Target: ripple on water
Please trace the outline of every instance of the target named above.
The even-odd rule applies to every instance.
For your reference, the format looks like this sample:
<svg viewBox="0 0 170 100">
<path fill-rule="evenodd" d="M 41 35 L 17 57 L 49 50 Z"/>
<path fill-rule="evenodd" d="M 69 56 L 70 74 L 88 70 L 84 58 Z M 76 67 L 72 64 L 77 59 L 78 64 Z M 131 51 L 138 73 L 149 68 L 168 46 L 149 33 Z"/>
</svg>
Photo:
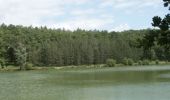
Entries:
<svg viewBox="0 0 170 100">
<path fill-rule="evenodd" d="M 166 73 L 168 74 L 161 74 L 157 77 L 159 78 L 170 79 L 170 73 Z"/>
</svg>

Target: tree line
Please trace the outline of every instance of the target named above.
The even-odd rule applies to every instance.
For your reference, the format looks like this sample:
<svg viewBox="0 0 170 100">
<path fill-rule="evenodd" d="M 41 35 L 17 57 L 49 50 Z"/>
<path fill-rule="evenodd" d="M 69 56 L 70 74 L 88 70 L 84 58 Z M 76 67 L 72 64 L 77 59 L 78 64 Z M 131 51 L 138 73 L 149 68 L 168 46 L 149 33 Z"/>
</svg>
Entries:
<svg viewBox="0 0 170 100">
<path fill-rule="evenodd" d="M 141 48 L 142 47 L 145 49 L 143 50 L 148 52 L 145 53 L 149 53 L 148 51 L 150 51 L 150 55 L 152 52 L 153 54 L 153 50 L 156 49 L 158 53 L 159 50 L 159 58 L 166 60 L 169 60 L 170 62 L 170 29 L 169 31 L 170 27 L 170 14 L 168 14 L 170 13 L 166 14 L 164 18 L 162 18 L 158 16 L 153 17 L 152 21 L 152 26 L 155 27 L 160 28 L 157 30 L 152 30 L 141 39 L 139 43 Z M 170 0 L 163 0 L 164 6 L 164 7 L 168 7 L 170 11 Z"/>
<path fill-rule="evenodd" d="M 63 29 L 52 29 L 45 27 L 36 27 L 28 26 L 30 27 L 25 27 L 21 25 L 9 25 L 1 24 L 0 27 L 0 66 L 9 65 L 15 65 L 24 66 L 27 62 L 37 66 L 57 66 L 76 65 L 101 64 L 112 61 L 108 59 L 110 59 L 114 62 L 116 61 L 121 64 L 122 59 L 128 58 L 135 61 L 148 59 L 151 60 L 166 60 L 170 61 L 170 30 L 169 32 L 170 24 L 170 14 L 166 14 L 164 18 L 157 16 L 153 17 L 153 21 L 152 26 L 160 28 L 160 30 L 153 29 L 137 30 L 132 30 L 121 32 L 113 32 L 94 30 L 86 30 L 78 29 L 74 31 L 67 30 Z M 164 7 L 168 7 L 170 11 L 170 0 L 163 0 L 164 4 Z"/>
<path fill-rule="evenodd" d="M 2 24 L 0 27 L 0 56 L 1 62 L 5 62 L 5 64 L 12 65 L 19 65 L 23 66 L 22 64 L 28 63 L 32 63 L 33 65 L 40 66 L 59 66 L 76 65 L 80 65 L 101 64 L 106 63 L 106 59 L 114 59 L 121 64 L 122 59 L 126 58 L 130 58 L 136 61 L 143 59 L 161 59 L 163 60 L 167 58 L 162 57 L 163 51 L 161 51 L 162 47 L 156 46 L 149 50 L 145 50 L 145 48 L 138 45 L 142 44 L 140 42 L 144 37 L 152 31 L 150 29 L 144 30 L 132 30 L 121 32 L 113 32 L 93 30 L 84 30 L 78 29 L 74 31 L 67 30 L 63 29 L 52 29 L 45 27 L 33 27 L 31 26 L 27 27 L 20 25 L 8 25 Z"/>
<path fill-rule="evenodd" d="M 0 62 L 7 65 L 24 66 L 24 64 L 29 63 L 38 66 L 57 66 L 78 65 L 82 65 L 101 64 L 106 63 L 107 59 L 115 59 L 119 63 L 121 63 L 122 59 L 127 58 L 133 59 L 135 61 L 147 59 L 154 60 L 158 59 L 161 60 L 169 60 L 163 46 L 157 45 L 149 46 L 152 45 L 151 38 L 154 38 L 150 34 L 158 31 L 156 30 L 147 29 L 145 30 L 132 30 L 121 32 L 113 32 L 93 30 L 84 30 L 78 29 L 74 31 L 71 31 L 63 29 L 52 29 L 45 27 L 31 27 L 33 26 L 26 27 L 19 25 L 8 25 L 2 24 L 0 27 Z M 150 39 L 145 38 L 149 36 Z"/>
</svg>

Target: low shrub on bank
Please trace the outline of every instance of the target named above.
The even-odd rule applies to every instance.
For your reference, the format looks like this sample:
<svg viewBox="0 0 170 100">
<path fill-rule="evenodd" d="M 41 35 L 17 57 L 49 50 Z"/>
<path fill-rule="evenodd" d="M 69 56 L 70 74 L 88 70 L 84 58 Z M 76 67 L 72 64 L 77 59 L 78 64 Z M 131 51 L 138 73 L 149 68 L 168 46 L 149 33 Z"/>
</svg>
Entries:
<svg viewBox="0 0 170 100">
<path fill-rule="evenodd" d="M 133 59 L 128 59 L 128 65 L 132 66 L 134 63 Z"/>
<path fill-rule="evenodd" d="M 127 65 L 128 65 L 128 59 L 127 58 L 123 58 L 122 63 L 122 64 Z"/>
<path fill-rule="evenodd" d="M 139 60 L 138 63 L 138 65 L 143 65 L 143 64 L 142 60 Z"/>
<path fill-rule="evenodd" d="M 5 66 L 5 60 L 4 59 L 0 59 L 0 67 L 3 69 Z"/>
<path fill-rule="evenodd" d="M 156 60 L 155 63 L 157 65 L 159 65 L 159 60 Z"/>
<path fill-rule="evenodd" d="M 116 63 L 116 60 L 112 59 L 107 59 L 106 64 L 107 67 L 115 67 Z"/>
<path fill-rule="evenodd" d="M 127 65 L 128 65 L 132 66 L 134 63 L 133 59 L 129 58 L 125 58 L 122 60 L 122 64 Z"/>
<path fill-rule="evenodd" d="M 149 65 L 150 63 L 150 61 L 148 60 L 143 60 L 142 63 L 142 65 Z"/>
<path fill-rule="evenodd" d="M 28 70 L 32 70 L 33 68 L 33 64 L 32 63 L 28 63 L 25 65 L 25 69 Z"/>
</svg>

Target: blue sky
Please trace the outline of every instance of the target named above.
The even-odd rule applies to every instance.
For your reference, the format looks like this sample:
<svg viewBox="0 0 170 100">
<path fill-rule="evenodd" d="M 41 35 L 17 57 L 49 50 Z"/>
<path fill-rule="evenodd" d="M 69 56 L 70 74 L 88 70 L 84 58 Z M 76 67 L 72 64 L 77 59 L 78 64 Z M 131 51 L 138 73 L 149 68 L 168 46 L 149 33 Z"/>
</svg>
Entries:
<svg viewBox="0 0 170 100">
<path fill-rule="evenodd" d="M 166 9 L 165 7 L 164 9 L 162 0 L 0 0 L 0 23 L 13 24 L 17 25 L 20 24 L 26 26 L 31 26 L 29 25 L 38 26 L 46 26 L 52 28 L 63 28 L 63 27 L 67 29 L 74 30 L 78 28 L 87 29 L 85 30 L 95 29 L 113 31 L 120 31 L 132 29 L 139 29 L 152 28 L 151 24 L 153 16 L 158 15 L 163 17 L 164 15 L 168 13 L 167 7 Z"/>
</svg>

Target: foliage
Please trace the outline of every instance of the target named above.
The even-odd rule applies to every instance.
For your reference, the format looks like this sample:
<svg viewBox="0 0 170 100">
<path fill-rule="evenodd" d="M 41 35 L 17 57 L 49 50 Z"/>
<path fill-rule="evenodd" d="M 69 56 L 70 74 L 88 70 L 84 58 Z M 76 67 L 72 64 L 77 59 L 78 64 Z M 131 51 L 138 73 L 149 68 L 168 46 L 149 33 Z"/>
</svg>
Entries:
<svg viewBox="0 0 170 100">
<path fill-rule="evenodd" d="M 156 60 L 155 63 L 157 65 L 159 65 L 159 60 Z"/>
<path fill-rule="evenodd" d="M 31 63 L 26 63 L 25 68 L 27 70 L 32 70 L 33 68 L 33 64 Z"/>
<path fill-rule="evenodd" d="M 150 61 L 148 60 L 143 60 L 142 65 L 149 65 L 150 63 Z"/>
<path fill-rule="evenodd" d="M 107 59 L 106 64 L 107 67 L 114 67 L 116 64 L 116 60 L 112 59 Z"/>
<path fill-rule="evenodd" d="M 170 25 L 170 14 L 165 15 L 165 17 L 162 19 L 161 17 L 158 16 L 153 17 L 153 23 L 152 24 L 154 27 L 159 27 L 161 30 L 164 31 L 163 33 L 161 33 L 162 36 L 164 34 L 164 37 L 166 38 L 165 35 L 167 33 L 165 31 L 168 31 L 170 26 L 169 25 Z M 169 4 L 170 4 L 170 0 L 163 0 L 164 3 L 164 7 L 169 7 L 169 10 L 170 10 Z M 165 32 L 165 33 L 164 32 Z"/>
<path fill-rule="evenodd" d="M 130 65 L 130 66 L 134 64 L 134 63 L 133 59 L 129 58 L 124 58 L 122 62 L 124 65 Z"/>
<path fill-rule="evenodd" d="M 170 29 L 169 31 L 170 25 L 170 14 L 166 14 L 164 18 L 162 18 L 158 16 L 153 17 L 152 21 L 152 26 L 155 27 L 159 28 L 160 30 L 156 29 L 158 30 L 151 30 L 146 34 L 145 34 L 143 38 L 139 38 L 138 41 L 138 46 L 143 48 L 143 59 L 148 59 L 153 60 L 157 59 L 162 60 L 170 60 Z M 168 7 L 170 11 L 170 5 L 169 7 L 170 1 L 170 0 L 163 0 L 164 4 L 164 7 Z"/>
<path fill-rule="evenodd" d="M 128 65 L 132 66 L 134 63 L 133 59 L 130 59 L 129 57 L 128 61 Z"/>
<path fill-rule="evenodd" d="M 138 65 L 143 65 L 143 61 L 141 60 L 139 60 L 138 63 Z"/>
<path fill-rule="evenodd" d="M 58 66 L 79 65 L 83 65 L 102 64 L 106 63 L 107 59 L 111 58 L 115 59 L 118 63 L 122 63 L 122 58 L 126 57 L 130 59 L 137 61 L 141 59 L 152 59 L 167 60 L 170 56 L 170 51 L 169 53 L 165 50 L 163 46 L 157 45 L 156 46 L 154 42 L 154 47 L 147 49 L 147 47 L 153 46 L 152 39 L 155 40 L 154 36 L 157 36 L 157 30 L 153 31 L 149 30 L 150 29 L 144 30 L 132 30 L 121 32 L 112 32 L 93 30 L 87 30 L 87 31 L 79 29 L 72 31 L 67 30 L 63 29 L 49 29 L 46 27 L 25 27 L 21 26 L 9 25 L 2 24 L 0 27 L 0 57 L 6 60 L 7 64 L 24 66 L 25 62 L 29 62 L 37 66 Z M 129 65 L 127 59 L 127 62 L 125 58 L 124 64 Z M 146 37 L 146 41 L 141 41 Z M 140 46 L 142 48 L 136 48 Z M 153 33 L 150 35 L 148 34 Z M 148 39 L 153 38 L 150 40 Z"/>
<path fill-rule="evenodd" d="M 122 58 L 126 57 L 134 59 L 139 60 L 142 54 L 142 49 L 131 46 L 136 43 L 132 42 L 138 37 L 142 38 L 144 33 L 145 34 L 149 31 L 143 30 L 136 31 L 132 30 L 121 32 L 112 32 L 93 30 L 87 30 L 87 31 L 79 29 L 72 31 L 67 30 L 63 29 L 49 29 L 46 27 L 25 27 L 21 26 L 9 25 L 2 24 L 0 27 L 0 46 L 1 44 L 0 52 L 1 56 L 11 65 L 24 65 L 26 61 L 38 66 L 57 66 L 80 65 L 103 64 L 104 64 L 106 60 L 110 58 L 114 58 L 117 62 L 121 62 Z"/>
<path fill-rule="evenodd" d="M 25 69 L 25 65 L 27 60 L 27 55 L 25 46 L 21 43 L 20 42 L 15 50 L 16 59 L 17 63 L 20 67 L 21 70 Z"/>
<path fill-rule="evenodd" d="M 124 65 L 128 65 L 128 58 L 124 58 L 122 62 Z"/>
<path fill-rule="evenodd" d="M 1 68 L 4 68 L 5 66 L 5 60 L 1 58 L 0 60 L 0 64 Z"/>
</svg>

